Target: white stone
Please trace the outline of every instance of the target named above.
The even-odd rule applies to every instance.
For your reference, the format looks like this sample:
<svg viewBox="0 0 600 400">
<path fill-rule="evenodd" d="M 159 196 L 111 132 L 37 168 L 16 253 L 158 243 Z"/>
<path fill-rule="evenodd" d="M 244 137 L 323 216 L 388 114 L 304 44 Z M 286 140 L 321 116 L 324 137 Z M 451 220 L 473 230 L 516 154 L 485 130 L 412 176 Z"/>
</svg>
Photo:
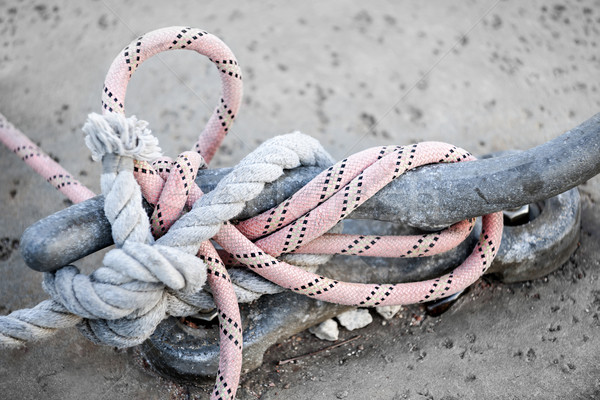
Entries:
<svg viewBox="0 0 600 400">
<path fill-rule="evenodd" d="M 337 316 L 337 318 L 341 325 L 350 331 L 362 328 L 368 325 L 373 321 L 372 317 L 367 309 L 353 309 L 345 312 Z"/>
<path fill-rule="evenodd" d="M 404 308 L 400 305 L 396 305 L 392 306 L 386 306 L 376 307 L 376 311 L 384 318 L 388 320 L 392 319 L 397 313 L 403 309 Z"/>
<path fill-rule="evenodd" d="M 328 319 L 322 323 L 313 327 L 309 328 L 309 332 L 313 334 L 320 339 L 324 340 L 333 341 L 338 340 L 339 335 L 339 331 L 337 322 L 332 319 Z"/>
</svg>

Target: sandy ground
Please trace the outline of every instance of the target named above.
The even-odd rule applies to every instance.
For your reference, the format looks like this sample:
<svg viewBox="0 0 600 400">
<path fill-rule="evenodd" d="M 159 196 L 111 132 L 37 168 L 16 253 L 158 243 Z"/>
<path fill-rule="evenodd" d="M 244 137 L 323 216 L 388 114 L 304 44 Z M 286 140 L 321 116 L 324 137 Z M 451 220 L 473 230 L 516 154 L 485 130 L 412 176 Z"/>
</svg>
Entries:
<svg viewBox="0 0 600 400">
<path fill-rule="evenodd" d="M 87 113 L 100 110 L 100 93 L 105 72 L 118 51 L 142 32 L 170 25 L 195 25 L 218 35 L 234 50 L 245 74 L 245 99 L 236 123 L 215 160 L 214 167 L 230 166 L 267 138 L 297 129 L 316 136 L 337 159 L 373 145 L 410 143 L 425 140 L 444 140 L 481 154 L 499 150 L 529 148 L 550 140 L 595 114 L 600 104 L 599 88 L 600 2 L 592 1 L 341 2 L 209 1 L 202 2 L 162 1 L 0 1 L 0 112 L 94 190 L 99 191 L 99 165 L 92 163 L 79 131 Z M 600 182 L 597 178 L 582 186 L 583 215 L 581 245 L 568 263 L 547 278 L 511 286 L 485 278 L 440 318 L 423 317 L 419 307 L 409 307 L 385 326 L 378 316 L 371 326 L 356 332 L 342 331 L 342 338 L 363 335 L 351 344 L 279 368 L 275 362 L 328 345 L 305 333 L 269 350 L 262 368 L 243 377 L 239 399 L 336 399 L 600 399 L 600 319 L 600 290 L 598 282 L 600 222 Z M 207 386 L 183 386 L 154 377 L 137 361 L 136 352 L 93 346 L 72 329 L 27 349 L 0 353 L 0 399 L 150 399 L 207 397 Z M 190 147 L 219 97 L 219 78 L 211 63 L 187 52 L 175 52 L 148 60 L 132 80 L 127 101 L 127 112 L 149 120 L 167 155 L 173 155 Z M 40 287 L 40 275 L 28 269 L 16 249 L 24 228 L 69 204 L 7 149 L 0 147 L 0 274 L 0 314 L 32 305 L 46 298 Z M 101 259 L 99 254 L 81 262 L 89 270 Z"/>
</svg>

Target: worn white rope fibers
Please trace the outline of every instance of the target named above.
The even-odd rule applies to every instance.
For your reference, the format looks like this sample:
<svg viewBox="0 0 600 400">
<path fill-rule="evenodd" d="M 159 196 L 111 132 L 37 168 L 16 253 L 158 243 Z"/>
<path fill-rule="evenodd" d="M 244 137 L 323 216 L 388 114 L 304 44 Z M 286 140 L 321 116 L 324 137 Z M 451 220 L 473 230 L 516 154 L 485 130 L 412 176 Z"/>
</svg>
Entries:
<svg viewBox="0 0 600 400">
<path fill-rule="evenodd" d="M 236 217 L 248 201 L 257 196 L 266 183 L 276 180 L 284 171 L 302 165 L 330 166 L 332 159 L 315 139 L 297 132 L 268 140 L 242 160 L 214 189 L 194 204 L 193 208 L 172 226 L 166 235 L 154 242 L 151 235 L 148 218 L 143 208 L 140 188 L 133 176 L 133 159 L 152 160 L 160 155 L 158 141 L 151 135 L 146 122 L 113 114 L 102 116 L 91 114 L 84 128 L 86 139 L 94 158 L 103 161 L 101 184 L 105 200 L 105 213 L 111 225 L 116 248 L 106 254 L 102 266 L 89 276 L 81 274 L 75 266 L 66 266 L 55 272 L 45 274 L 43 287 L 52 298 L 31 309 L 18 310 L 0 318 L 0 345 L 19 345 L 51 335 L 58 329 L 76 326 L 93 342 L 123 347 L 139 344 L 153 332 L 159 322 L 168 315 L 185 316 L 213 307 L 212 298 L 202 289 L 206 281 L 206 265 L 195 256 L 202 242 L 208 240 L 218 232 L 222 223 Z M 261 295 L 281 291 L 279 287 L 248 271 L 234 268 L 230 271 L 239 302 L 252 301 Z M 314 268 L 315 264 L 326 261 L 329 256 L 289 255 L 290 259 Z"/>
</svg>

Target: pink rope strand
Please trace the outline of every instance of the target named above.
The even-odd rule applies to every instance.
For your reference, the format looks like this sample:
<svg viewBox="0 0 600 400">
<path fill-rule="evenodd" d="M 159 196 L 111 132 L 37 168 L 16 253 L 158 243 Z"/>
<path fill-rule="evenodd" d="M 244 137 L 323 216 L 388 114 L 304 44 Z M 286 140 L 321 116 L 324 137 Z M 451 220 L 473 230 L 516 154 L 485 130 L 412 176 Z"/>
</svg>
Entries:
<svg viewBox="0 0 600 400">
<path fill-rule="evenodd" d="M 20 157 L 29 166 L 68 198 L 75 203 L 79 203 L 95 196 L 93 192 L 78 181 L 65 169 L 61 166 L 36 145 L 26 136 L 19 130 L 9 123 L 4 116 L 0 113 L 0 141 L 9 149 Z"/>
<path fill-rule="evenodd" d="M 210 162 L 237 114 L 241 100 L 242 92 L 241 71 L 231 50 L 218 38 L 202 30 L 186 27 L 171 27 L 150 32 L 140 37 L 125 47 L 112 63 L 106 77 L 102 95 L 103 113 L 115 112 L 124 114 L 124 100 L 129 79 L 141 63 L 157 53 L 177 49 L 190 49 L 206 56 L 215 64 L 221 73 L 223 92 L 219 102 L 193 149 L 202 156 L 183 153 L 174 164 L 165 159 L 155 161 L 158 170 L 147 163 L 135 161 L 134 173 L 146 200 L 156 205 L 151 221 L 154 236 L 162 236 L 176 220 L 186 204 L 190 206 L 203 194 L 193 181 L 203 159 Z M 242 364 L 242 338 L 241 319 L 233 286 L 223 263 L 210 242 L 204 242 L 198 255 L 207 263 L 208 279 L 218 311 L 220 334 L 220 353 L 219 370 L 211 399 L 231 399 L 235 397 Z M 165 184 L 164 175 L 169 170 Z"/>
</svg>

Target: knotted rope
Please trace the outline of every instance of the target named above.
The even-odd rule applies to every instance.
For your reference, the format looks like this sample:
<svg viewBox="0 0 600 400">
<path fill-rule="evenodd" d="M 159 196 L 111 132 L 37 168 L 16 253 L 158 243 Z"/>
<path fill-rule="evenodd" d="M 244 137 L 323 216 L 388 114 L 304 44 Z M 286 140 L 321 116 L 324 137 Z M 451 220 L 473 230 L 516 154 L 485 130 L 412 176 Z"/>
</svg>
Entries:
<svg viewBox="0 0 600 400">
<path fill-rule="evenodd" d="M 444 143 L 427 142 L 408 146 L 388 146 L 365 150 L 331 166 L 331 158 L 315 139 L 297 132 L 270 139 L 246 157 L 207 195 L 194 182 L 198 170 L 210 161 L 236 115 L 241 101 L 241 71 L 230 49 L 214 36 L 198 29 L 175 27 L 150 32 L 128 45 L 112 63 L 103 90 L 104 117 L 92 113 L 83 129 L 94 159 L 103 161 L 101 184 L 105 200 L 105 214 L 111 224 L 115 248 L 104 257 L 103 265 L 88 277 L 69 265 L 44 276 L 43 287 L 52 298 L 31 309 L 17 311 L 0 318 L 0 345 L 17 345 L 51 335 L 58 329 L 77 326 L 90 340 L 123 348 L 143 342 L 167 315 L 185 316 L 216 305 L 221 339 L 221 359 L 212 398 L 234 398 L 241 367 L 242 330 L 237 301 L 252 301 L 262 294 L 278 292 L 280 286 L 325 301 L 362 306 L 396 305 L 428 301 L 456 293 L 476 281 L 490 265 L 499 248 L 502 231 L 502 213 L 484 215 L 481 237 L 472 254 L 455 270 L 437 279 L 405 284 L 360 284 L 343 282 L 316 275 L 312 270 L 332 254 L 395 257 L 418 257 L 445 252 L 465 239 L 473 227 L 474 220 L 460 222 L 441 232 L 406 237 L 339 234 L 336 225 L 381 188 L 408 170 L 428 163 L 468 161 L 474 159 L 467 151 Z M 193 49 L 209 57 L 220 71 L 224 90 L 221 100 L 192 151 L 182 153 L 175 161 L 161 157 L 157 139 L 151 135 L 146 122 L 124 117 L 124 100 L 127 84 L 133 72 L 146 59 L 160 51 L 177 48 Z M 247 202 L 259 194 L 266 183 L 275 182 L 285 170 L 302 165 L 318 165 L 325 170 L 290 198 L 274 208 L 245 221 L 234 221 Z M 76 202 L 94 195 L 72 180 L 67 172 L 46 160 L 42 151 L 0 117 L 0 139 L 49 180 L 62 179 L 57 186 Z M 155 208 L 149 220 L 142 206 L 142 196 Z M 312 267 L 308 271 L 283 260 Z M 224 248 L 217 252 L 210 240 Z"/>
</svg>

